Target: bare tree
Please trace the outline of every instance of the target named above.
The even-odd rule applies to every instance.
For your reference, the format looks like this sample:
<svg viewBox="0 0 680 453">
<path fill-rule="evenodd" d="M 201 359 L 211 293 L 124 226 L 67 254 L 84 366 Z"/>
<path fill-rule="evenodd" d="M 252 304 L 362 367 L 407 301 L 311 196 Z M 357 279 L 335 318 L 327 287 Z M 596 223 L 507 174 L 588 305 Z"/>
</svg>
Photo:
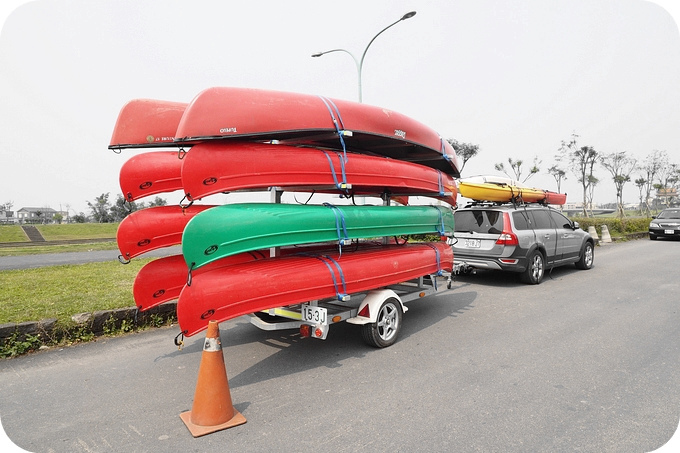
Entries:
<svg viewBox="0 0 680 453">
<path fill-rule="evenodd" d="M 655 188 L 655 178 L 662 169 L 668 166 L 668 157 L 665 151 L 654 150 L 653 152 L 646 157 L 643 164 L 640 168 L 643 174 L 639 178 L 645 180 L 644 191 L 645 189 L 644 205 L 649 215 L 651 215 L 651 208 L 649 205 L 649 200 L 651 195 L 651 191 Z"/>
<path fill-rule="evenodd" d="M 533 165 L 529 170 L 529 174 L 523 179 L 521 179 L 522 174 L 523 170 L 522 167 L 524 162 L 520 159 L 515 160 L 509 157 L 507 160 L 514 174 L 514 178 L 507 171 L 503 162 L 497 163 L 494 166 L 495 169 L 504 173 L 510 178 L 521 182 L 525 182 L 535 174 L 540 171 L 539 165 L 542 163 L 534 156 Z"/>
<path fill-rule="evenodd" d="M 548 173 L 553 176 L 556 182 L 557 186 L 557 192 L 561 192 L 561 185 L 562 181 L 567 179 L 566 176 L 566 170 L 560 168 L 557 163 L 548 168 Z"/>
<path fill-rule="evenodd" d="M 677 197 L 678 184 L 680 181 L 680 167 L 676 163 L 671 164 L 667 164 L 658 171 L 658 184 L 654 186 L 656 187 L 660 198 L 664 198 L 665 205 L 670 206 L 672 202 L 673 198 Z"/>
<path fill-rule="evenodd" d="M 601 155 L 600 164 L 609 171 L 612 176 L 616 191 L 617 205 L 617 215 L 622 218 L 625 214 L 623 204 L 623 188 L 625 184 L 631 180 L 630 175 L 636 168 L 637 163 L 635 159 L 627 156 L 625 151 Z"/>
<path fill-rule="evenodd" d="M 462 143 L 454 139 L 447 139 L 447 141 L 453 148 L 459 158 L 461 158 L 462 162 L 461 168 L 458 170 L 462 173 L 464 167 L 468 160 L 477 155 L 479 151 L 479 145 L 468 143 Z"/>
<path fill-rule="evenodd" d="M 594 217 L 593 210 L 594 188 L 595 190 L 596 185 L 600 182 L 599 179 L 591 174 L 588 178 L 587 197 L 587 206 L 590 211 L 590 217 Z M 584 208 L 584 211 L 587 217 L 587 212 Z"/>
<path fill-rule="evenodd" d="M 592 147 L 585 146 L 579 147 L 577 141 L 578 135 L 572 132 L 572 139 L 568 142 L 562 141 L 560 152 L 570 161 L 570 170 L 577 176 L 577 180 L 581 183 L 583 191 L 583 216 L 588 216 L 587 210 L 588 200 L 589 198 L 592 205 L 594 189 L 599 181 L 594 175 L 594 166 L 599 158 L 598 152 Z"/>
<path fill-rule="evenodd" d="M 644 199 L 644 194 L 645 188 L 647 184 L 647 180 L 642 176 L 634 181 L 635 184 L 639 191 L 639 207 L 640 215 L 644 215 L 645 207 L 649 209 L 648 203 Z"/>
</svg>

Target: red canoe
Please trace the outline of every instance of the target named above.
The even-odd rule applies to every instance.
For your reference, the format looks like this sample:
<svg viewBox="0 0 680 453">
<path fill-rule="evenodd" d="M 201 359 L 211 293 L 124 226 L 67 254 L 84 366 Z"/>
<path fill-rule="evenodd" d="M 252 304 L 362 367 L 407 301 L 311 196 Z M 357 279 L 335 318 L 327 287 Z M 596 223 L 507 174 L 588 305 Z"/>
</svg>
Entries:
<svg viewBox="0 0 680 453">
<path fill-rule="evenodd" d="M 377 250 L 343 251 L 341 258 L 336 253 L 320 256 L 298 255 L 264 259 L 213 270 L 195 275 L 190 286 L 185 286 L 180 295 L 177 307 L 178 319 L 182 333 L 187 336 L 194 335 L 207 327 L 208 321 L 213 320 L 220 322 L 246 314 L 268 309 L 347 294 L 371 290 L 405 281 L 442 270 L 451 271 L 453 261 L 452 248 L 443 242 L 424 244 L 386 245 Z"/>
<path fill-rule="evenodd" d="M 331 99 L 313 95 L 244 88 L 215 87 L 204 90 L 196 96 L 186 109 L 176 132 L 176 142 L 180 144 L 237 137 L 250 140 L 283 140 L 293 144 L 302 144 L 340 149 L 344 146 L 347 151 L 376 154 L 401 160 L 417 163 L 438 169 L 455 177 L 459 176 L 460 164 L 453 148 L 433 130 L 425 125 L 399 113 L 378 107 L 349 101 Z"/>
<path fill-rule="evenodd" d="M 166 257 L 162 257 L 148 263 L 142 267 L 135 279 L 133 287 L 133 293 L 136 306 L 142 311 L 147 310 L 161 304 L 178 298 L 182 289 L 188 280 L 188 269 L 183 255 L 174 255 Z M 270 257 L 270 250 L 261 250 L 234 255 L 224 258 L 192 271 L 192 278 L 205 272 L 219 268 Z M 304 246 L 284 247 L 279 250 L 280 256 L 290 255 L 297 253 L 330 253 L 338 248 L 337 243 L 331 244 L 316 244 L 312 246 Z M 346 250 L 363 250 L 379 248 L 382 244 L 378 242 L 361 242 L 344 249 Z M 394 240 L 390 239 L 389 243 L 394 244 Z"/>
<path fill-rule="evenodd" d="M 108 149 L 115 149 L 139 147 L 168 146 L 173 146 L 176 130 L 182 116 L 188 104 L 184 103 L 146 99 L 136 99 L 127 103 L 120 111 Z"/>
<path fill-rule="evenodd" d="M 397 160 L 352 153 L 344 153 L 326 150 L 260 143 L 228 141 L 197 144 L 186 154 L 182 168 L 182 185 L 189 200 L 202 198 L 208 195 L 245 189 L 258 189 L 276 186 L 295 191 L 340 191 L 360 195 L 388 193 L 398 195 L 421 195 L 435 197 L 455 206 L 457 195 L 456 183 L 452 177 L 436 169 Z"/>
<path fill-rule="evenodd" d="M 142 312 L 161 304 L 178 298 L 182 289 L 187 282 L 188 276 L 188 269 L 182 254 L 157 259 L 148 263 L 138 272 L 133 285 L 133 294 L 136 305 Z M 265 254 L 261 252 L 250 252 L 231 256 L 193 271 L 192 277 L 209 270 L 249 261 L 265 258 Z"/>
<path fill-rule="evenodd" d="M 151 195 L 176 191 L 182 189 L 182 166 L 183 160 L 179 157 L 186 155 L 173 151 L 159 151 L 136 155 L 126 161 L 121 168 L 119 178 L 120 186 L 125 199 L 130 202 Z"/>
<path fill-rule="evenodd" d="M 174 205 L 172 206 L 162 206 L 146 208 L 132 213 L 125 218 L 120 224 L 117 231 L 117 243 L 121 254 L 121 258 L 127 260 L 152 250 L 173 245 L 180 244 L 184 228 L 191 218 L 200 212 L 215 206 L 212 205 L 194 205 L 184 208 Z"/>
</svg>

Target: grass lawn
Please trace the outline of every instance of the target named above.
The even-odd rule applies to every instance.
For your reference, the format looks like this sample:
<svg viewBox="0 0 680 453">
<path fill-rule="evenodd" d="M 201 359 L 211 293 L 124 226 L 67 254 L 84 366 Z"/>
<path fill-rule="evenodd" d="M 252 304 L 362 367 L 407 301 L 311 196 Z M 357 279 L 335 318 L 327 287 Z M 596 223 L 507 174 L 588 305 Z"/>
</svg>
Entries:
<svg viewBox="0 0 680 453">
<path fill-rule="evenodd" d="M 85 223 L 79 224 L 75 224 L 60 224 L 36 225 L 40 232 L 47 241 L 85 239 L 115 238 L 119 223 Z"/>
<path fill-rule="evenodd" d="M 13 256 L 48 253 L 72 252 L 96 250 L 115 250 L 117 246 L 115 240 L 118 223 L 106 223 L 102 224 L 92 223 L 82 224 L 61 224 L 35 225 L 47 241 L 64 241 L 96 239 L 98 240 L 111 238 L 111 241 L 76 244 L 48 244 L 34 243 L 30 245 L 17 247 L 0 247 L 0 256 Z M 19 225 L 0 225 L 0 244 L 5 243 L 9 244 L 28 241 L 27 237 Z"/>
<path fill-rule="evenodd" d="M 115 262 L 107 262 L 77 265 L 65 265 L 23 270 L 0 271 L 0 323 L 12 323 L 53 318 L 57 318 L 60 323 L 71 323 L 71 316 L 79 313 L 118 308 L 131 307 L 135 305 L 132 293 L 132 286 L 139 269 L 152 259 L 136 259 L 125 265 Z"/>
<path fill-rule="evenodd" d="M 0 243 L 6 242 L 4 243 L 21 242 L 28 241 L 28 238 L 19 225 L 0 225 Z"/>
</svg>

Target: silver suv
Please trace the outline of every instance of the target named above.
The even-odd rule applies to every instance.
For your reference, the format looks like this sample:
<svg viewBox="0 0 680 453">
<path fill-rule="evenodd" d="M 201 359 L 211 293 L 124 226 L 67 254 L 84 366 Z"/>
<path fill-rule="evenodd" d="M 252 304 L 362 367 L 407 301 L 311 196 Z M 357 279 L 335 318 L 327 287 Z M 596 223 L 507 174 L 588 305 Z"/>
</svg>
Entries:
<svg viewBox="0 0 680 453">
<path fill-rule="evenodd" d="M 464 272 L 473 269 L 486 269 L 518 272 L 522 281 L 532 284 L 541 283 L 546 269 L 567 264 L 575 264 L 578 269 L 589 269 L 593 266 L 594 256 L 594 241 L 591 236 L 580 228 L 577 222 L 573 222 L 556 210 L 540 204 L 498 204 L 477 202 L 457 210 L 454 214 L 455 219 L 454 262 L 457 268 Z"/>
</svg>

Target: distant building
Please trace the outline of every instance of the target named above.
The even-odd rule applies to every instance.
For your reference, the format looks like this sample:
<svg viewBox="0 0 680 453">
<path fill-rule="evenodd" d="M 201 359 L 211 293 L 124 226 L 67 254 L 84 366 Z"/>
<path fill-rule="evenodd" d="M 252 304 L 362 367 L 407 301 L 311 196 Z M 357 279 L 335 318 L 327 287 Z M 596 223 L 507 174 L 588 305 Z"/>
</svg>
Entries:
<svg viewBox="0 0 680 453">
<path fill-rule="evenodd" d="M 15 216 L 15 212 L 13 211 L 2 208 L 0 208 L 0 224 L 15 223 L 16 223 L 17 220 Z"/>
<path fill-rule="evenodd" d="M 24 207 L 16 212 L 16 217 L 19 223 L 51 223 L 55 221 L 54 217 L 58 212 L 51 208 L 46 207 L 42 208 Z"/>
<path fill-rule="evenodd" d="M 657 190 L 657 198 L 663 206 L 672 206 L 675 204 L 673 199 L 678 197 L 678 194 L 676 188 L 661 188 Z"/>
</svg>

